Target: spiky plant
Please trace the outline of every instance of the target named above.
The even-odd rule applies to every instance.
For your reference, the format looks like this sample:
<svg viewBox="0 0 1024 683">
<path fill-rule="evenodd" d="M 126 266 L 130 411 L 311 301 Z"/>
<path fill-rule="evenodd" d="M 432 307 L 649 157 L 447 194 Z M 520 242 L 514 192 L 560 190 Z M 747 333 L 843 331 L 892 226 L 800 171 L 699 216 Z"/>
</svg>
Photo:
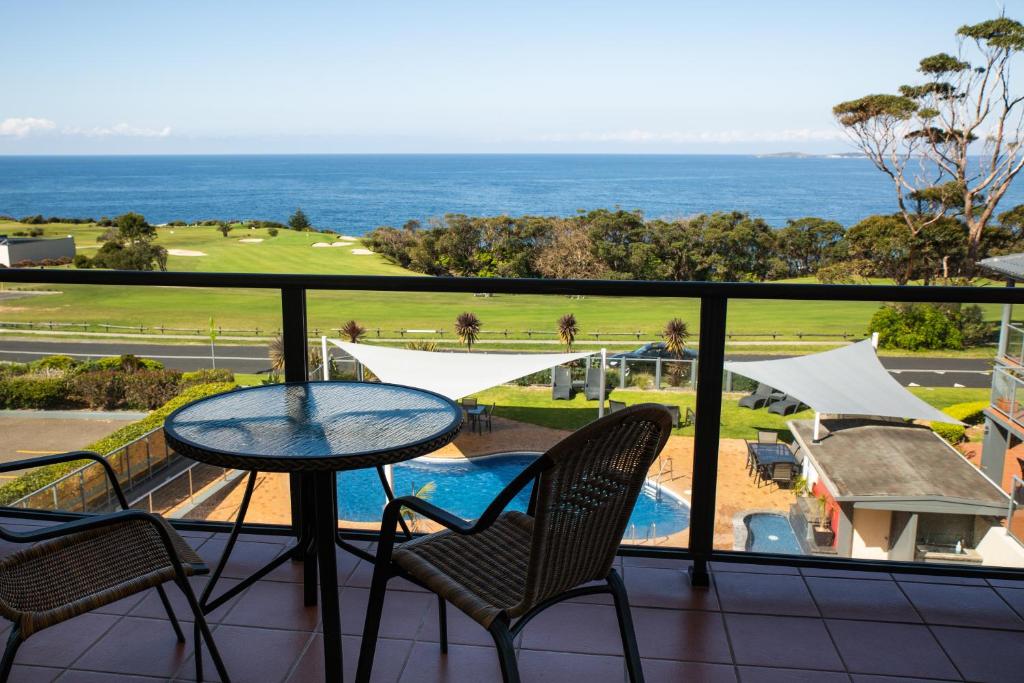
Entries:
<svg viewBox="0 0 1024 683">
<path fill-rule="evenodd" d="M 673 318 L 666 324 L 663 334 L 667 350 L 675 356 L 681 358 L 683 354 L 689 334 L 688 327 L 684 321 L 678 318 Z"/>
<path fill-rule="evenodd" d="M 432 352 L 437 351 L 437 346 L 436 342 L 428 340 L 413 340 L 406 343 L 405 348 L 411 350 L 425 351 Z"/>
<path fill-rule="evenodd" d="M 268 353 L 271 369 L 275 372 L 281 372 L 284 367 L 284 349 L 282 335 L 277 335 L 268 343 Z"/>
<path fill-rule="evenodd" d="M 571 352 L 578 330 L 577 322 L 575 317 L 571 312 L 562 316 L 558 322 L 558 333 L 560 341 L 565 347 L 567 352 Z"/>
<path fill-rule="evenodd" d="M 464 312 L 457 316 L 455 324 L 455 331 L 461 342 L 467 345 L 467 350 L 471 351 L 472 344 L 476 342 L 480 333 L 481 325 L 479 318 L 474 313 L 468 312 Z"/>
<path fill-rule="evenodd" d="M 349 320 L 341 327 L 339 331 L 343 336 L 347 337 L 349 342 L 354 343 L 358 343 L 366 336 L 366 329 L 354 320 Z"/>
</svg>

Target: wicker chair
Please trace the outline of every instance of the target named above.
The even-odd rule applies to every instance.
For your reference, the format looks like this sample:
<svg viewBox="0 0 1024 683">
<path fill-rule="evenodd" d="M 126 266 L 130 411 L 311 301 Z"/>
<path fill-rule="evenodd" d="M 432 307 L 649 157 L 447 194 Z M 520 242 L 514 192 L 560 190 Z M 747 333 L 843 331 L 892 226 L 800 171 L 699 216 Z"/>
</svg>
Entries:
<svg viewBox="0 0 1024 683">
<path fill-rule="evenodd" d="M 221 682 L 230 680 L 197 600 L 188 581 L 188 576 L 208 573 L 208 569 L 203 561 L 163 518 L 138 510 L 131 510 L 110 464 L 99 454 L 88 452 L 70 452 L 61 454 L 4 463 L 0 467 L 0 472 L 91 459 L 103 467 L 113 491 L 123 510 L 105 515 L 89 516 L 31 532 L 17 533 L 0 528 L 0 538 L 11 543 L 35 543 L 0 559 L 0 615 L 14 623 L 0 665 L 0 683 L 7 682 L 19 645 L 36 632 L 147 589 L 156 588 L 179 642 L 186 640 L 162 585 L 172 580 L 185 595 L 195 617 L 196 643 L 196 679 L 203 680 L 200 634 L 206 642 Z"/>
<path fill-rule="evenodd" d="M 625 587 L 612 563 L 649 468 L 666 443 L 671 430 L 671 416 L 661 405 L 649 404 L 626 408 L 596 421 L 567 437 L 533 462 L 503 490 L 473 524 L 416 497 L 394 499 L 384 510 L 356 680 L 369 682 L 388 580 L 400 575 L 438 594 L 441 650 L 447 652 L 445 603 L 450 602 L 490 632 L 498 651 L 504 682 L 519 682 L 513 639 L 537 613 L 565 599 L 608 591 L 614 598 L 630 681 L 644 680 Z M 403 506 L 447 529 L 395 545 L 396 528 Z M 528 512 L 504 511 L 516 494 L 534 481 Z M 590 581 L 603 581 L 606 585 L 582 586 Z"/>
</svg>

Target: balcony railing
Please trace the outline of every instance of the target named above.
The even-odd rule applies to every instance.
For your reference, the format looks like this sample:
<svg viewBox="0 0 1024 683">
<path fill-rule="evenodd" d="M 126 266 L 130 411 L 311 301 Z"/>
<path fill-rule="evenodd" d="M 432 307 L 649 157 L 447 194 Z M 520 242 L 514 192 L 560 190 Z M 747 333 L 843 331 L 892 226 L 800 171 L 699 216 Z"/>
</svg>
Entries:
<svg viewBox="0 0 1024 683">
<path fill-rule="evenodd" d="M 996 367 L 993 372 L 991 403 L 992 408 L 1020 427 L 1024 429 L 1024 380 L 1016 375 L 1012 370 L 1002 367 Z"/>
<path fill-rule="evenodd" d="M 313 290 L 360 292 L 407 292 L 414 296 L 425 294 L 469 294 L 485 292 L 501 295 L 570 295 L 699 300 L 699 362 L 696 366 L 696 415 L 692 470 L 689 483 L 690 502 L 688 548 L 674 548 L 652 545 L 622 548 L 624 553 L 692 560 L 694 582 L 706 581 L 708 561 L 737 562 L 832 568 L 856 568 L 881 571 L 1024 578 L 1024 570 L 995 567 L 975 567 L 732 551 L 715 548 L 717 482 L 718 478 L 727 313 L 730 301 L 875 302 L 879 301 L 999 304 L 1024 303 L 1024 289 L 1002 288 L 914 287 L 850 285 L 545 280 L 355 276 L 139 272 L 18 269 L 0 270 L 0 282 L 132 287 L 219 288 L 238 290 L 270 290 L 279 292 L 285 381 L 305 381 L 309 375 L 308 359 L 307 292 Z M 259 525 L 260 532 L 293 534 L 299 523 L 293 496 L 290 527 Z M 190 521 L 182 525 L 227 530 L 227 523 Z M 349 537 L 373 538 L 374 532 L 348 532 Z M 1016 394 L 1011 392 L 1010 403 L 1016 411 Z"/>
<path fill-rule="evenodd" d="M 1017 366 L 1024 366 L 1024 327 L 1011 323 L 1006 326 L 1005 349 L 1001 359 Z"/>
</svg>

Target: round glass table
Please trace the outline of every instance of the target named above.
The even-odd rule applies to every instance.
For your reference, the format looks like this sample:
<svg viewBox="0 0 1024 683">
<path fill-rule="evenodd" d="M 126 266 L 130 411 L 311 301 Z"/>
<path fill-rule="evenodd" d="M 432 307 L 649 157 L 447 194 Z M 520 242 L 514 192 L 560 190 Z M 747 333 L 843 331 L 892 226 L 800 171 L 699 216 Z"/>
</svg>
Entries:
<svg viewBox="0 0 1024 683">
<path fill-rule="evenodd" d="M 304 560 L 305 604 L 316 604 L 318 571 L 323 626 L 326 681 L 341 681 L 341 634 L 335 548 L 336 544 L 365 558 L 366 554 L 338 538 L 337 471 L 376 467 L 387 498 L 394 498 L 383 467 L 435 451 L 454 439 L 462 425 L 462 410 L 450 399 L 425 390 L 391 384 L 332 381 L 276 384 L 237 390 L 195 401 L 170 414 L 163 425 L 168 445 L 176 452 L 204 463 L 249 472 L 240 508 L 223 554 L 200 598 L 205 612 L 212 611 L 289 559 Z M 298 538 L 296 545 L 242 582 L 212 600 L 212 593 L 241 531 L 258 472 L 279 472 L 297 475 L 298 485 L 293 487 L 293 516 Z"/>
</svg>

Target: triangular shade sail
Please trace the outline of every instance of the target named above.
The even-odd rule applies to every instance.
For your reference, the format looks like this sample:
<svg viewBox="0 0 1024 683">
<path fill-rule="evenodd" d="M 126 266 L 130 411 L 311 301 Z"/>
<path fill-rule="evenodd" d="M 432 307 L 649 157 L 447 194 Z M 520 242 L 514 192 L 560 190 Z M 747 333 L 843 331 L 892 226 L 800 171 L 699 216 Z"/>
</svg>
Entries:
<svg viewBox="0 0 1024 683">
<path fill-rule="evenodd" d="M 767 385 L 801 401 L 820 414 L 892 417 L 961 424 L 958 420 L 947 415 L 915 396 L 899 384 L 880 363 L 869 339 L 845 347 L 820 353 L 776 360 L 740 362 L 729 361 L 724 364 L 727 370 Z"/>
<path fill-rule="evenodd" d="M 591 355 L 594 352 L 550 354 L 492 354 L 419 351 L 351 343 L 331 339 L 330 342 L 358 360 L 383 381 L 430 390 L 455 400 L 527 375 Z"/>
</svg>

